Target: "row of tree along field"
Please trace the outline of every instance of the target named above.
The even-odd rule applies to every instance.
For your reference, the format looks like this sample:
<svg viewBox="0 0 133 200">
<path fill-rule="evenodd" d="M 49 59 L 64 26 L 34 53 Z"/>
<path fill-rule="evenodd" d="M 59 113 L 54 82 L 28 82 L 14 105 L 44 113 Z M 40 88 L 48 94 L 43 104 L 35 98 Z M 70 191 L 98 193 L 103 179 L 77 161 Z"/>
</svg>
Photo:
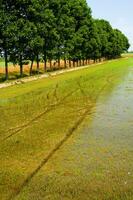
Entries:
<svg viewBox="0 0 133 200">
<path fill-rule="evenodd" d="M 91 10 L 88 6 L 86 0 L 14 0 L 16 1 L 8 0 L 0 0 L 0 51 L 5 60 L 5 76 L 8 80 L 8 63 L 19 64 L 20 68 L 20 76 L 23 76 L 23 65 L 30 60 L 30 74 L 32 74 L 33 61 L 36 61 L 37 65 L 37 73 L 39 73 L 39 62 L 43 60 L 45 72 L 47 69 L 47 60 L 51 64 L 54 59 L 58 63 L 59 68 L 61 60 L 64 60 L 64 64 L 66 65 L 66 60 L 70 66 L 80 65 L 84 64 L 84 61 L 93 60 L 95 61 L 102 58 L 106 59 L 110 59 L 118 57 L 129 48 L 129 43 L 127 37 L 119 30 L 112 28 L 109 22 L 102 19 L 101 20 L 92 18 Z"/>
</svg>

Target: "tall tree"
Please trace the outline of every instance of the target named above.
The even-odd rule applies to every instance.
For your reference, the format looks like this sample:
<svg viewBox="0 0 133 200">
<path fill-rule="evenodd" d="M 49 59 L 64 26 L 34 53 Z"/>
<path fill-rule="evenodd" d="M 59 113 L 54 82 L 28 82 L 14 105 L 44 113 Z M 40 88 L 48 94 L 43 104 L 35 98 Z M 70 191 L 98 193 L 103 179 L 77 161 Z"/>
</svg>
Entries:
<svg viewBox="0 0 133 200">
<path fill-rule="evenodd" d="M 91 10 L 88 6 L 85 0 L 75 0 L 77 1 L 72 1 L 71 11 L 71 15 L 73 16 L 75 23 L 75 30 L 72 41 L 73 47 L 71 51 L 71 55 L 72 59 L 74 62 L 82 59 L 86 59 L 86 44 L 88 41 L 86 40 L 90 39 L 91 36 L 90 36 L 89 32 L 92 26 L 92 21 Z"/>
<path fill-rule="evenodd" d="M 127 37 L 120 31 L 116 29 L 113 29 L 108 21 L 102 19 L 94 20 L 91 14 L 91 10 L 88 6 L 86 0 L 20 0 L 13 1 L 5 0 L 0 0 L 0 50 L 3 55 L 4 53 L 5 61 L 5 67 L 6 79 L 8 79 L 8 62 L 9 60 L 14 63 L 18 63 L 20 66 L 20 75 L 23 76 L 23 65 L 27 60 L 31 60 L 30 75 L 32 72 L 32 66 L 35 59 L 37 63 L 37 71 L 39 74 L 39 63 L 40 59 L 44 59 L 44 69 L 46 72 L 46 65 L 47 61 L 58 60 L 58 67 L 60 67 L 60 60 L 64 58 L 64 65 L 66 68 L 66 60 L 69 60 L 69 66 L 73 60 L 73 64 L 81 65 L 81 60 L 91 59 L 96 60 L 102 57 L 109 59 L 117 57 L 129 48 L 129 43 Z"/>
<path fill-rule="evenodd" d="M 2 0 L 0 3 L 0 49 L 3 54 L 4 54 L 5 62 L 5 78 L 7 81 L 8 77 L 8 66 L 9 56 L 12 48 L 14 44 L 13 40 L 14 41 L 16 41 L 16 28 L 15 24 L 16 16 L 11 12 L 9 7 L 7 1 Z"/>
</svg>

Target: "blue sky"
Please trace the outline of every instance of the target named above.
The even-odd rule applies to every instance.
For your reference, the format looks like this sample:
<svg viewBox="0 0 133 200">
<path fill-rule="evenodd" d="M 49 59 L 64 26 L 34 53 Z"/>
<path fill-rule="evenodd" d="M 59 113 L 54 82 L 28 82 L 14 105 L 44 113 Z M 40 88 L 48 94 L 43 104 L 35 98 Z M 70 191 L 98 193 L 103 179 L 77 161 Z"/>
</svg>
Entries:
<svg viewBox="0 0 133 200">
<path fill-rule="evenodd" d="M 87 0 L 89 7 L 91 7 L 92 11 L 92 14 L 94 18 L 101 18 L 105 19 L 109 21 L 113 27 L 113 28 L 117 28 L 121 30 L 129 39 L 131 45 L 130 50 L 132 49 L 133 51 L 133 0 Z"/>
</svg>

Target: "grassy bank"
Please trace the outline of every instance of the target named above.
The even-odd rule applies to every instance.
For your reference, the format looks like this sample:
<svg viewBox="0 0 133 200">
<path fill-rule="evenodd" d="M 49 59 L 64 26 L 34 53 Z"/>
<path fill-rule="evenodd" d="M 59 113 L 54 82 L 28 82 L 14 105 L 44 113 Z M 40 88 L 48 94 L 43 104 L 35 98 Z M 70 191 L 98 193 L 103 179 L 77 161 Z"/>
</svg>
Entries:
<svg viewBox="0 0 133 200">
<path fill-rule="evenodd" d="M 20 199 L 31 200 L 31 192 L 33 194 L 35 185 L 32 185 L 32 176 L 34 177 L 38 171 L 36 171 L 46 158 L 50 159 L 52 157 L 51 152 L 58 147 L 59 142 L 64 140 L 65 137 L 71 133 L 75 132 L 77 128 L 87 115 L 91 118 L 91 114 L 95 112 L 95 106 L 98 99 L 102 94 L 106 95 L 112 91 L 115 86 L 123 80 L 123 78 L 127 72 L 127 68 L 133 64 L 132 58 L 127 59 L 121 59 L 113 61 L 94 67 L 48 78 L 6 88 L 0 89 L 0 162 L 2 163 L 0 167 L 0 194 L 2 200 L 11 199 L 15 198 Z M 33 195 L 32 199 L 43 199 L 38 190 L 38 197 Z M 23 191 L 30 181 L 30 189 Z M 40 181 L 39 177 L 36 181 Z M 46 156 L 51 155 L 50 158 Z M 45 187 L 44 189 L 44 195 L 45 193 Z"/>
</svg>

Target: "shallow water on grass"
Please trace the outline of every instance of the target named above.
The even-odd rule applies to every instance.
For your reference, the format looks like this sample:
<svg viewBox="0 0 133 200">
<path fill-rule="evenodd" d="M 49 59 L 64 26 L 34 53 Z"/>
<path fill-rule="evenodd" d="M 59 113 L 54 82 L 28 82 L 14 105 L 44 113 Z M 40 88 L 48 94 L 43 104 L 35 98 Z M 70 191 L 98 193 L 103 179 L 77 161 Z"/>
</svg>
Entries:
<svg viewBox="0 0 133 200">
<path fill-rule="evenodd" d="M 107 96 L 106 97 L 102 96 L 101 97 L 97 103 L 94 117 L 91 126 L 85 128 L 85 131 L 90 130 L 96 135 L 97 134 L 106 137 L 116 137 L 120 136 L 124 135 L 126 140 L 126 137 L 128 141 L 133 142 L 133 141 L 130 141 L 128 136 L 131 132 L 131 137 L 133 134 L 133 84 L 133 68 L 129 68 L 129 72 L 127 76 L 126 76 L 121 84 L 115 88 L 111 94 Z"/>
<path fill-rule="evenodd" d="M 95 110 L 91 117 L 89 115 L 82 125 L 73 135 L 48 162 L 33 179 L 31 183 L 26 187 L 17 199 L 29 199 L 70 200 L 121 200 L 129 200 L 133 199 L 133 68 L 129 67 L 129 72 L 124 78 L 122 82 L 115 87 L 112 91 L 102 93 L 96 104 Z"/>
</svg>

